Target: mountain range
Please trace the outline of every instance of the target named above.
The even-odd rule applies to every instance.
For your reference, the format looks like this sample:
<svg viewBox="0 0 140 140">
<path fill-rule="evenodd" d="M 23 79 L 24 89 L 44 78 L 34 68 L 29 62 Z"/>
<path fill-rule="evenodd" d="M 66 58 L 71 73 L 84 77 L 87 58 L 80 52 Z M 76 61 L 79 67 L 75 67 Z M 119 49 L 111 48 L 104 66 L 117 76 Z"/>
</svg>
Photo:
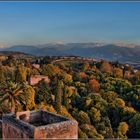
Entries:
<svg viewBox="0 0 140 140">
<path fill-rule="evenodd" d="M 133 62 L 140 62 L 140 46 L 132 44 L 120 44 L 122 43 L 114 44 L 95 43 L 69 43 L 65 44 L 59 43 L 50 43 L 48 44 L 32 46 L 34 45 L 20 45 L 12 46 L 8 48 L 0 48 L 0 51 L 13 51 L 22 52 L 34 55 L 41 56 L 68 56 L 72 55 L 75 56 L 88 57 L 92 57 L 98 59 L 105 59 L 113 61 L 119 60 L 117 61 L 126 62 L 130 61 Z"/>
</svg>

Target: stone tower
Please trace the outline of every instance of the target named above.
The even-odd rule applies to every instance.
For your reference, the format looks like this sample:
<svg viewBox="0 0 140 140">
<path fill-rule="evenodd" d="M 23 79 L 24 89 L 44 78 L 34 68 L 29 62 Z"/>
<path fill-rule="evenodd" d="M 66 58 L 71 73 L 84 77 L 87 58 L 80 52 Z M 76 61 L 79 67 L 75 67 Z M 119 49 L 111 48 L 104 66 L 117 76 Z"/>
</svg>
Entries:
<svg viewBox="0 0 140 140">
<path fill-rule="evenodd" d="M 40 139 L 44 138 L 47 139 L 54 138 L 73 139 L 77 139 L 78 137 L 78 124 L 75 120 L 71 120 L 62 116 L 45 111 L 41 110 L 37 111 L 32 111 L 18 112 L 16 115 L 12 114 L 5 114 L 2 119 L 2 135 L 4 139 L 7 138 L 29 138 Z"/>
</svg>

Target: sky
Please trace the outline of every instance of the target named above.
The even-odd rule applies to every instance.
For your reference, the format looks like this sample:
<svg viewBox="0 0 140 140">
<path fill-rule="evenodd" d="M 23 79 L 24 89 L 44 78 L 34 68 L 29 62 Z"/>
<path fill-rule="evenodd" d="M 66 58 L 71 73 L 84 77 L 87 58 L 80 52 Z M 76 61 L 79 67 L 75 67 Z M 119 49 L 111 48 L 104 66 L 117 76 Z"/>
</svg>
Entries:
<svg viewBox="0 0 140 140">
<path fill-rule="evenodd" d="M 34 44 L 32 45 L 51 43 L 57 42 L 55 43 L 88 42 L 100 42 L 113 43 L 120 42 L 140 44 L 140 2 L 79 2 L 0 2 L 0 47 L 6 46 L 19 45 L 29 45 Z"/>
</svg>

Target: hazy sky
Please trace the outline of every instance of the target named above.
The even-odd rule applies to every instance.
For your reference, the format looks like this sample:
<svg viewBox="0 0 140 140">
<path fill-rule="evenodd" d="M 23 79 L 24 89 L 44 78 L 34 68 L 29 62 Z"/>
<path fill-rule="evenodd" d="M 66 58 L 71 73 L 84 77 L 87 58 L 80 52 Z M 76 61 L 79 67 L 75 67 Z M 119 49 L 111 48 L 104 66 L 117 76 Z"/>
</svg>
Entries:
<svg viewBox="0 0 140 140">
<path fill-rule="evenodd" d="M 106 2 L 46 2 L 0 2 L 0 44 L 12 45 L 17 44 L 42 44 L 52 42 L 98 42 L 96 41 L 103 42 L 128 42 L 133 43 L 140 44 L 140 3 Z"/>
</svg>

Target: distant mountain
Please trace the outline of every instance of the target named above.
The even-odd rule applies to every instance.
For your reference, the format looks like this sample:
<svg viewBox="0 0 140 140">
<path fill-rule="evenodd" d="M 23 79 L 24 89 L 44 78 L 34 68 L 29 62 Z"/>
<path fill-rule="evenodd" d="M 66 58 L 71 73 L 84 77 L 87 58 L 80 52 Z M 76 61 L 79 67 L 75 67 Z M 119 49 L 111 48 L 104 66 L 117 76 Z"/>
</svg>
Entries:
<svg viewBox="0 0 140 140">
<path fill-rule="evenodd" d="M 125 62 L 127 61 L 140 62 L 140 46 L 135 45 L 131 44 L 125 45 L 127 44 L 112 44 L 94 43 L 72 43 L 62 44 L 52 43 L 54 44 L 49 44 L 34 46 L 27 46 L 21 45 L 13 46 L 9 48 L 1 48 L 0 50 L 3 51 L 15 51 L 22 52 L 34 55 L 41 56 L 49 55 L 50 56 L 59 56 L 72 55 L 86 57 L 91 57 L 101 59 L 105 59 L 114 61 L 118 60 L 119 61 Z"/>
</svg>

